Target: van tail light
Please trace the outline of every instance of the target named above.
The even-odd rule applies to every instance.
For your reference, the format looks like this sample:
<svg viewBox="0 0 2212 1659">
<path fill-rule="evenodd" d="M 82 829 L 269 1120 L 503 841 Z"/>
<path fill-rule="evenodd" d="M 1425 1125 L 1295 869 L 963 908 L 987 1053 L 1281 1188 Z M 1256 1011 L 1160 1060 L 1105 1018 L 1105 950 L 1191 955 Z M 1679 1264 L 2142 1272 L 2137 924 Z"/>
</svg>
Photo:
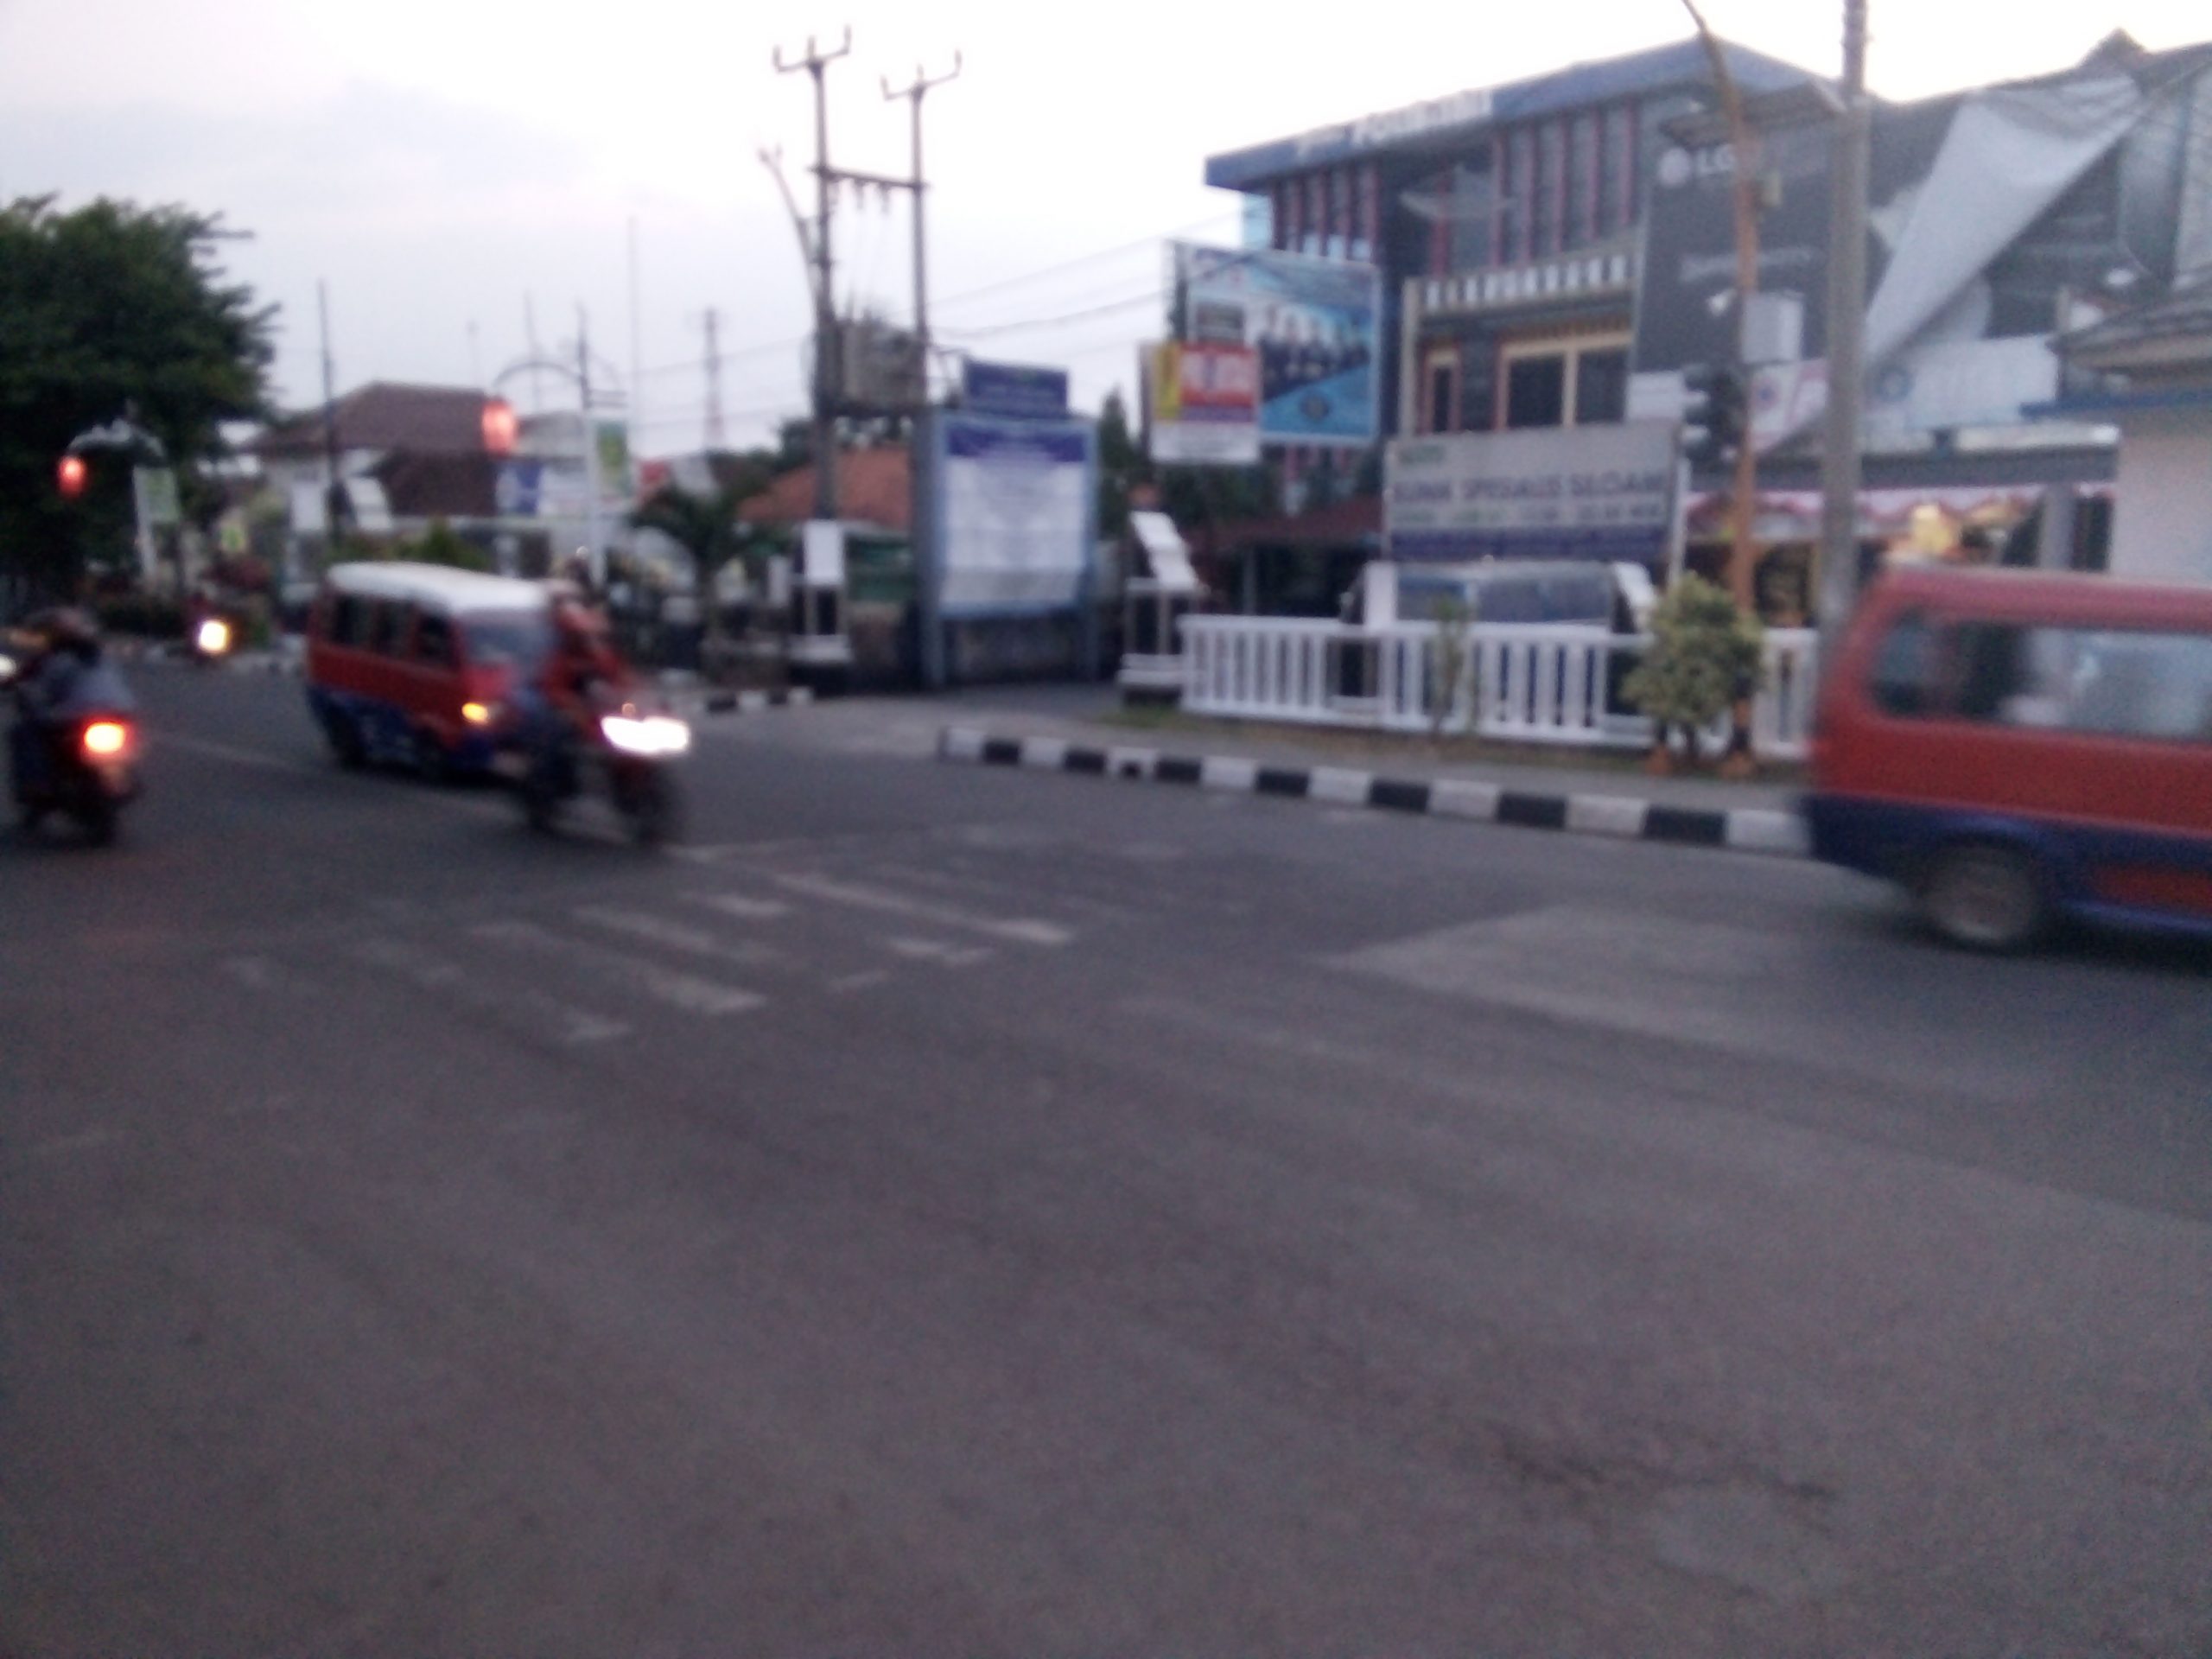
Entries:
<svg viewBox="0 0 2212 1659">
<path fill-rule="evenodd" d="M 130 729 L 124 723 L 113 721 L 96 721 L 86 727 L 82 740 L 83 747 L 88 755 L 100 759 L 112 759 L 125 753 L 130 743 Z"/>
</svg>

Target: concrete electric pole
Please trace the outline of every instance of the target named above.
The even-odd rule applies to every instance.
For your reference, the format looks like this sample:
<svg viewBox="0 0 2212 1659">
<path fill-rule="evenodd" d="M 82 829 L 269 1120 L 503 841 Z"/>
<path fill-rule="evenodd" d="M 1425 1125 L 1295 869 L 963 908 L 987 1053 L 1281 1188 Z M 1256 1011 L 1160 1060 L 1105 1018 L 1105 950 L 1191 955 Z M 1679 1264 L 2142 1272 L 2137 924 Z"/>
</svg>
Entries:
<svg viewBox="0 0 2212 1659">
<path fill-rule="evenodd" d="M 1834 147 L 1827 298 L 1827 395 L 1822 483 L 1819 626 L 1823 662 L 1832 660 L 1833 649 L 1857 601 L 1859 585 L 1858 505 L 1862 474 L 1860 443 L 1864 380 L 1864 330 L 1871 117 L 1866 92 L 1867 0 L 1845 0 L 1843 100 Z"/>
<path fill-rule="evenodd" d="M 836 385 L 836 321 L 833 304 L 831 221 L 835 179 L 829 159 L 825 76 L 828 66 L 851 53 L 851 31 L 847 27 L 840 47 L 835 52 L 823 53 L 810 36 L 804 57 L 787 63 L 780 47 L 774 52 L 773 65 L 780 74 L 804 71 L 811 75 L 815 99 L 817 158 L 814 168 L 817 188 L 817 212 L 811 251 L 814 267 L 815 353 L 813 380 L 814 517 L 827 521 L 837 518 L 834 423 Z"/>
<path fill-rule="evenodd" d="M 906 99 L 911 105 L 911 185 L 912 202 L 913 276 L 916 351 L 920 368 L 923 404 L 928 404 L 931 351 L 928 321 L 925 218 L 925 183 L 923 158 L 923 101 L 928 91 L 957 79 L 963 69 L 963 56 L 956 49 L 951 70 L 944 75 L 929 79 L 918 65 L 912 82 L 906 88 L 894 90 L 883 77 L 882 90 L 886 101 Z"/>
</svg>

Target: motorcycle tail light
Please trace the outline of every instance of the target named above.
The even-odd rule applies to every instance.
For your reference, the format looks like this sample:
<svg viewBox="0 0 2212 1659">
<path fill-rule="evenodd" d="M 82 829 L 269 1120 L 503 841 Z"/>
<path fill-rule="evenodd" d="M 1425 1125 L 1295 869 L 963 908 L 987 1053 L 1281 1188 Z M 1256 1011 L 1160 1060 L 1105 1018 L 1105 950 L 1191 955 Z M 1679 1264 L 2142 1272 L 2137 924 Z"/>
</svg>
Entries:
<svg viewBox="0 0 2212 1659">
<path fill-rule="evenodd" d="M 122 723 L 111 721 L 99 721 L 88 725 L 83 735 L 83 747 L 89 754 L 100 757 L 113 757 L 124 753 L 129 744 L 129 728 Z"/>
</svg>

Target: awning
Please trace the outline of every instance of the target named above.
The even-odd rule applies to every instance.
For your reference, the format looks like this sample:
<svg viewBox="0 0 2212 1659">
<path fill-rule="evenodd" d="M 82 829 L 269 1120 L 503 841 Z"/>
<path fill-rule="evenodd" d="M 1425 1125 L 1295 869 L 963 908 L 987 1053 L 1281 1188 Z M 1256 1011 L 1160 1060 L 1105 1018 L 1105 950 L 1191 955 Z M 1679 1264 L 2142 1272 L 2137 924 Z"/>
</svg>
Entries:
<svg viewBox="0 0 2212 1659">
<path fill-rule="evenodd" d="M 1916 510 L 1932 506 L 1964 523 L 2015 522 L 2039 506 L 2046 486 L 2031 483 L 1881 488 L 1861 491 L 1859 497 L 1859 535 L 1873 539 L 1909 532 Z M 1818 539 L 1823 499 L 1819 491 L 1761 491 L 1756 498 L 1753 523 L 1762 540 Z M 1729 497 L 1723 492 L 1703 492 L 1691 495 L 1688 515 L 1692 532 L 1702 538 L 1723 532 Z M 2111 499 L 2114 486 L 2108 482 L 2071 485 L 2076 495 Z"/>
</svg>

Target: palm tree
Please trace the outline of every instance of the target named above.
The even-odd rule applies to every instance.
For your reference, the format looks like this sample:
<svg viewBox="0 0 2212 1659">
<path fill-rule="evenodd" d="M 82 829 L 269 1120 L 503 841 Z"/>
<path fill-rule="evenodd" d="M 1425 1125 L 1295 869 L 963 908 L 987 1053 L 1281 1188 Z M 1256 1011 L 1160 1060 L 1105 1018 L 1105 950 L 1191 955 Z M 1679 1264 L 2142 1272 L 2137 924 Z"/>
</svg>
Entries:
<svg viewBox="0 0 2212 1659">
<path fill-rule="evenodd" d="M 722 618 L 718 581 L 724 567 L 734 558 L 744 560 L 751 575 L 750 545 L 737 527 L 736 509 L 747 493 L 740 484 L 729 484 L 710 493 L 692 493 L 670 484 L 639 503 L 628 519 L 632 528 L 658 531 L 679 545 L 690 558 L 706 632 L 702 662 L 719 665 L 723 658 Z"/>
</svg>

